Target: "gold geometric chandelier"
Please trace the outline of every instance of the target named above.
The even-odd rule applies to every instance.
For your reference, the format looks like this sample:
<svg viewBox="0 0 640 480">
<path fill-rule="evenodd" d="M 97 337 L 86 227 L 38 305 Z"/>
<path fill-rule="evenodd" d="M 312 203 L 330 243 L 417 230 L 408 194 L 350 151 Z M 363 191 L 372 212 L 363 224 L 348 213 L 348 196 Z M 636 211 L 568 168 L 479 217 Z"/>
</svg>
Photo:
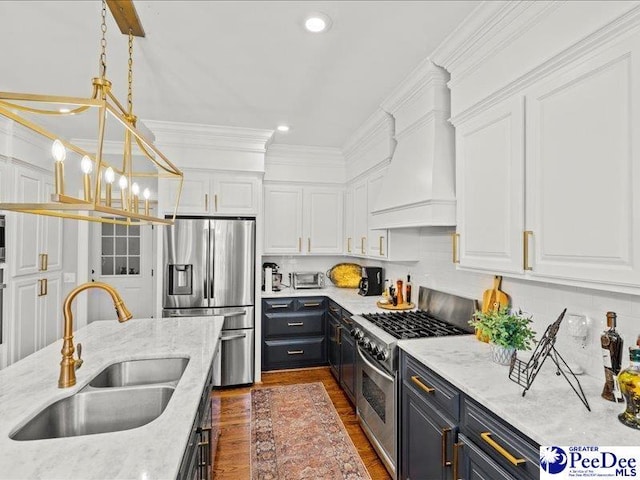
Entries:
<svg viewBox="0 0 640 480">
<path fill-rule="evenodd" d="M 129 39 L 128 87 L 127 108 L 123 107 L 111 91 L 112 84 L 106 77 L 106 1 L 102 0 L 100 69 L 99 77 L 92 79 L 93 91 L 90 98 L 19 93 L 0 92 L 0 114 L 45 137 L 52 141 L 51 153 L 55 164 L 55 192 L 48 203 L 0 203 L 0 210 L 4 210 L 105 223 L 132 225 L 137 224 L 172 224 L 177 212 L 182 190 L 183 175 L 137 126 L 137 118 L 133 113 L 132 91 L 133 69 L 133 45 L 134 27 L 137 36 L 144 36 L 144 32 L 139 24 L 132 2 L 110 2 L 110 7 L 123 33 L 128 33 Z M 47 127 L 37 123 L 30 116 L 46 118 L 73 117 L 97 110 L 98 131 L 95 151 L 89 151 L 54 133 Z M 148 187 L 141 190 L 140 183 L 162 179 L 174 179 L 179 182 L 172 218 L 166 218 L 151 215 L 151 192 Z M 107 121 L 124 128 L 124 147 L 122 153 L 122 162 L 109 162 L 104 157 Z M 83 198 L 77 198 L 66 193 L 64 170 L 69 151 L 77 164 L 78 172 L 82 172 Z M 141 159 L 147 164 L 145 169 L 134 168 L 134 147 L 136 163 Z M 120 189 L 119 195 L 113 195 L 113 188 Z M 121 13 L 117 16 L 112 3 Z M 128 27 L 124 31 L 123 22 L 128 22 Z M 129 9 L 123 13 L 123 6 Z M 117 178 L 117 187 L 113 185 Z"/>
</svg>

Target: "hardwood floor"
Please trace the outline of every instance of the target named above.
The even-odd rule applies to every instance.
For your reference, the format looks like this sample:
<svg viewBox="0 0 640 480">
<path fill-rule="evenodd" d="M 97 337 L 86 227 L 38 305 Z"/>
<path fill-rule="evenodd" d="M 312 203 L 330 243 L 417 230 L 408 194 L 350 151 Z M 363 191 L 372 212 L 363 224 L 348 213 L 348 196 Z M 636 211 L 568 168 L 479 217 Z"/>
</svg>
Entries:
<svg viewBox="0 0 640 480">
<path fill-rule="evenodd" d="M 213 476 L 214 480 L 250 480 L 251 425 L 251 387 L 244 388 L 228 389 L 213 392 L 214 410 L 219 409 L 219 423 L 213 427 L 221 430 L 216 454 L 214 461 Z M 319 382 L 323 383 L 344 425 L 373 480 L 390 480 L 385 468 L 378 458 L 370 443 L 358 424 L 354 409 L 345 395 L 331 374 L 328 367 L 310 369 L 274 372 L 265 372 L 262 376 L 262 383 L 256 385 L 252 388 L 300 383 Z M 333 479 L 317 479 L 321 480 L 335 480 Z"/>
</svg>

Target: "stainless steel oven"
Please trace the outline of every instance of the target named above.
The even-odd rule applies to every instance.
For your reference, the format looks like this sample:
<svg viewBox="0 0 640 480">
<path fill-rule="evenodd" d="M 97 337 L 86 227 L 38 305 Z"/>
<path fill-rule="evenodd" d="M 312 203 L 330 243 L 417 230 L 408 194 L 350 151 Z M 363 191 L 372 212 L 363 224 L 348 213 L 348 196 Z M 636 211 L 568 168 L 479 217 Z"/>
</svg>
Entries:
<svg viewBox="0 0 640 480">
<path fill-rule="evenodd" d="M 397 378 L 396 374 L 388 371 L 375 359 L 359 345 L 357 345 L 357 372 L 356 401 L 358 417 L 361 425 L 388 471 L 395 477 L 396 465 L 396 432 L 396 399 L 397 391 L 396 384 Z"/>
</svg>

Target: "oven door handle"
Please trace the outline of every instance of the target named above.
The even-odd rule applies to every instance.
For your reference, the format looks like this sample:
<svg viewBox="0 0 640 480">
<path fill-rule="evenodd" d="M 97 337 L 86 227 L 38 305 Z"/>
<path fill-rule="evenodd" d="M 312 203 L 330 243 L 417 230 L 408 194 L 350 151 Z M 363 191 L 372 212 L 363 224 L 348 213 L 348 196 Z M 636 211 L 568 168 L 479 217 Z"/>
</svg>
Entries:
<svg viewBox="0 0 640 480">
<path fill-rule="evenodd" d="M 357 345 L 357 350 L 360 357 L 367 366 L 373 370 L 387 381 L 394 382 L 394 378 L 370 362 L 364 355 L 359 345 Z"/>
</svg>

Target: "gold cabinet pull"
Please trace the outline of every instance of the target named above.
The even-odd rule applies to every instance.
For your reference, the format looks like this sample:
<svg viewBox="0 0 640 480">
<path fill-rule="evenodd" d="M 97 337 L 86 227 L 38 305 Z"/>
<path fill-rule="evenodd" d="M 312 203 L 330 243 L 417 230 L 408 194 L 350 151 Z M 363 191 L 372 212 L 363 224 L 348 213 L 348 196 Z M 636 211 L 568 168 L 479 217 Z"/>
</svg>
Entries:
<svg viewBox="0 0 640 480">
<path fill-rule="evenodd" d="M 533 231 L 527 230 L 523 232 L 523 268 L 526 272 L 526 270 L 534 270 L 529 264 L 529 238 L 533 235 Z"/>
<path fill-rule="evenodd" d="M 214 194 L 214 209 L 217 213 L 218 209 L 218 195 L 216 194 Z"/>
<path fill-rule="evenodd" d="M 515 466 L 519 466 L 527 461 L 523 458 L 516 458 L 503 447 L 490 437 L 493 435 L 489 432 L 481 432 L 481 438 L 487 443 L 495 450 L 512 464 Z"/>
<path fill-rule="evenodd" d="M 45 253 L 44 256 L 45 263 L 44 266 L 44 270 L 47 271 L 48 269 L 48 253 Z"/>
<path fill-rule="evenodd" d="M 380 236 L 379 239 L 379 248 L 380 256 L 384 256 L 383 243 L 384 236 Z"/>
<path fill-rule="evenodd" d="M 45 255 L 47 254 L 39 254 L 39 271 L 46 271 L 46 264 Z"/>
<path fill-rule="evenodd" d="M 288 350 L 287 353 L 289 355 L 299 355 L 304 354 L 304 350 Z"/>
<path fill-rule="evenodd" d="M 317 307 L 321 305 L 321 303 L 304 303 L 303 305 L 306 307 Z"/>
<path fill-rule="evenodd" d="M 43 281 L 42 279 L 38 279 L 38 292 L 37 296 L 39 297 L 43 296 Z"/>
<path fill-rule="evenodd" d="M 343 328 L 339 326 L 336 330 L 337 330 L 337 344 L 340 345 L 341 345 L 341 341 L 342 333 L 341 335 L 342 329 Z"/>
<path fill-rule="evenodd" d="M 299 252 L 303 251 L 302 250 L 302 239 L 303 238 L 299 237 L 298 248 Z"/>
<path fill-rule="evenodd" d="M 350 237 L 348 237 L 347 240 L 347 253 L 351 253 L 351 242 L 352 238 Z"/>
<path fill-rule="evenodd" d="M 422 389 L 424 391 L 427 393 L 433 393 L 437 390 L 435 388 L 427 386 L 420 380 L 418 376 L 412 376 L 411 378 L 412 382 Z"/>
<path fill-rule="evenodd" d="M 452 238 L 452 262 L 455 264 L 459 264 L 460 262 L 458 248 L 460 234 L 456 233 L 452 233 L 454 234 L 451 234 Z"/>
<path fill-rule="evenodd" d="M 48 293 L 48 279 L 44 278 L 46 279 L 43 279 L 44 288 L 44 292 L 43 294 L 45 297 Z"/>
<path fill-rule="evenodd" d="M 448 435 L 451 431 L 451 428 L 445 427 L 442 429 L 442 433 L 441 437 L 442 441 L 441 446 L 441 459 L 443 467 L 448 467 L 452 465 L 452 462 L 447 460 L 447 439 Z"/>
<path fill-rule="evenodd" d="M 289 327 L 300 326 L 304 326 L 304 322 L 288 322 L 287 324 Z"/>
<path fill-rule="evenodd" d="M 204 198 L 205 210 L 206 211 L 208 211 L 209 208 L 208 203 L 208 194 L 205 194 Z"/>
<path fill-rule="evenodd" d="M 361 237 L 361 253 L 364 254 L 365 254 L 365 245 L 366 237 Z"/>
<path fill-rule="evenodd" d="M 453 480 L 461 480 L 458 475 L 459 471 L 459 449 L 460 449 L 465 445 L 461 442 L 457 442 L 459 443 L 454 443 L 453 448 Z"/>
<path fill-rule="evenodd" d="M 311 240 L 309 236 L 308 238 L 308 253 L 312 252 L 311 251 Z"/>
</svg>

